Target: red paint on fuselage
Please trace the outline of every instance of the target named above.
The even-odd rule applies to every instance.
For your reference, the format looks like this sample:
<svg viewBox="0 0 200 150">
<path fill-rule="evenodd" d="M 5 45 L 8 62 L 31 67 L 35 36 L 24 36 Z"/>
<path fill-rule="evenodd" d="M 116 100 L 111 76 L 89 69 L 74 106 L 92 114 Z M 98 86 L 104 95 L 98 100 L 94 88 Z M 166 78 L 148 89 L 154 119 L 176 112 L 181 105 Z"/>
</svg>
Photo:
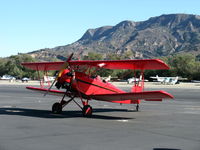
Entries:
<svg viewBox="0 0 200 150">
<path fill-rule="evenodd" d="M 82 93 L 84 93 L 86 95 L 104 94 L 119 93 L 123 93 L 125 92 L 120 89 L 111 84 L 112 83 L 104 82 L 102 81 L 99 76 L 95 77 L 90 76 L 85 74 L 86 73 L 79 72 L 75 72 L 75 80 L 72 85 L 72 87 L 76 89 Z"/>
<path fill-rule="evenodd" d="M 78 91 L 82 94 L 89 98 L 89 95 L 104 94 L 122 93 L 124 93 L 126 92 L 118 88 L 111 84 L 112 83 L 102 81 L 99 76 L 95 77 L 92 77 L 84 73 L 80 72 L 75 72 L 75 79 L 72 83 L 72 88 L 77 91 Z M 141 102 L 138 100 L 128 100 L 118 101 L 112 100 L 114 101 L 109 101 L 112 102 L 116 103 L 133 104 L 137 104 Z"/>
</svg>

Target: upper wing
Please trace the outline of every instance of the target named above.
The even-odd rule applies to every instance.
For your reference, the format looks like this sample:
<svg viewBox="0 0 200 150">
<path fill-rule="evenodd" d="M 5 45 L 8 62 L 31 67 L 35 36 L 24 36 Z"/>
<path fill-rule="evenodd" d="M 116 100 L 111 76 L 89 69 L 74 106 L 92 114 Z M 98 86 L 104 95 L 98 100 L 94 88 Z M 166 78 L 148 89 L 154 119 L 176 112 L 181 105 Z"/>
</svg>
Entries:
<svg viewBox="0 0 200 150">
<path fill-rule="evenodd" d="M 88 61 L 90 60 L 82 61 L 70 61 L 70 66 L 88 66 L 100 68 L 113 69 L 125 69 L 144 70 L 154 70 L 165 69 L 169 69 L 169 67 L 162 61 L 158 59 L 143 59 L 139 60 L 112 60 Z M 63 64 L 64 62 L 39 62 L 35 63 L 21 63 L 26 67 L 35 70 L 39 70 L 43 71 L 48 70 L 59 70 Z"/>
<path fill-rule="evenodd" d="M 107 101 L 115 101 L 132 100 L 138 100 L 138 99 L 151 101 L 151 100 L 168 99 L 172 99 L 173 97 L 172 95 L 164 91 L 145 91 L 143 92 L 137 92 L 123 93 L 119 93 L 105 94 L 91 95 L 90 94 L 91 98 L 98 100 Z"/>
<path fill-rule="evenodd" d="M 41 71 L 54 70 L 59 70 L 63 67 L 61 66 L 66 62 L 33 62 L 31 63 L 22 63 L 22 65 L 30 69 L 35 70 Z"/>
<path fill-rule="evenodd" d="M 126 69 L 143 70 L 149 70 L 169 69 L 169 67 L 162 61 L 158 59 L 139 59 L 135 60 L 112 60 L 88 61 L 72 61 L 71 60 L 70 65 L 86 65 L 100 68 L 113 69 Z"/>
</svg>

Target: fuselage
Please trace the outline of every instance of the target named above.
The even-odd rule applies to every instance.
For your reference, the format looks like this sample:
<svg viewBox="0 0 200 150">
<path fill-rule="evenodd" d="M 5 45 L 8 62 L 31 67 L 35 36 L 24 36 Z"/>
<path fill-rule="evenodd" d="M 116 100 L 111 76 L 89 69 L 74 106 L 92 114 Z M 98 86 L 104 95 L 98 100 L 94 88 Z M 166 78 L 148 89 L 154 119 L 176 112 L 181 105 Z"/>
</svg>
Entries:
<svg viewBox="0 0 200 150">
<path fill-rule="evenodd" d="M 102 81 L 99 76 L 91 76 L 81 72 L 75 72 L 75 78 L 72 83 L 72 88 L 76 89 L 77 90 L 86 95 L 104 94 L 120 93 L 124 93 L 124 91 L 116 87 L 110 83 L 105 81 Z"/>
<path fill-rule="evenodd" d="M 118 88 L 110 83 L 103 80 L 98 76 L 94 76 L 88 75 L 82 72 L 75 72 L 74 71 L 73 76 L 68 76 L 69 72 L 68 71 L 64 71 L 68 73 L 66 75 L 66 73 L 62 75 L 59 81 L 60 81 L 61 87 L 67 88 L 69 86 L 71 91 L 74 95 L 81 96 L 82 98 L 90 100 L 93 95 L 107 94 L 122 93 L 126 93 L 126 92 Z M 116 101 L 113 99 L 114 100 L 109 102 L 113 102 L 116 103 L 133 104 L 138 104 L 139 102 L 139 100 L 130 100 Z M 133 91 L 137 92 L 136 90 Z M 68 86 L 66 86 L 67 84 Z"/>
</svg>

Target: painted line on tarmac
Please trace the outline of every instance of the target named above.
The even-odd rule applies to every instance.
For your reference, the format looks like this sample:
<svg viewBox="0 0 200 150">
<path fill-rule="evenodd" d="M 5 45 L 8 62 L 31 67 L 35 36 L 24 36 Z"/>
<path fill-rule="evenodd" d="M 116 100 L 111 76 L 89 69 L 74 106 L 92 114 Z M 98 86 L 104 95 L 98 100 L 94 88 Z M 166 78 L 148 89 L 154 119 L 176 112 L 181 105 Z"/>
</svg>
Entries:
<svg viewBox="0 0 200 150">
<path fill-rule="evenodd" d="M 23 111 L 15 110 L 4 110 L 7 112 L 18 112 L 16 113 L 20 112 L 24 112 Z"/>
<path fill-rule="evenodd" d="M 123 123 L 128 122 L 130 121 L 127 120 L 124 119 L 120 120 L 116 120 L 119 122 L 125 122 Z"/>
</svg>

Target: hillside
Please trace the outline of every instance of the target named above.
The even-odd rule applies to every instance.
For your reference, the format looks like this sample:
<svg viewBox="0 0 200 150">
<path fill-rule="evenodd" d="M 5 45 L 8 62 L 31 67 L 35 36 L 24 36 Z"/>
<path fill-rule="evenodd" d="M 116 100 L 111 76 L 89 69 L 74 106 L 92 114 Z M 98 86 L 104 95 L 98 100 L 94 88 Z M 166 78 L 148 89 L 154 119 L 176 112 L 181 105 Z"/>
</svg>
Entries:
<svg viewBox="0 0 200 150">
<path fill-rule="evenodd" d="M 196 15 L 182 14 L 170 14 L 168 15 L 162 15 L 157 17 L 153 17 L 145 21 L 138 22 L 130 21 L 123 21 L 118 24 L 114 26 L 105 26 L 94 29 L 88 29 L 82 37 L 77 41 L 71 44 L 63 46 L 59 46 L 51 49 L 45 49 L 36 51 L 29 53 L 32 56 L 41 60 L 48 60 L 49 57 L 58 59 L 62 59 L 70 53 L 75 52 L 76 54 L 80 53 L 83 55 L 87 55 L 88 52 L 94 52 L 101 53 L 105 55 L 109 53 L 116 53 L 121 55 L 127 52 L 131 53 L 131 58 L 152 58 L 156 57 L 165 56 L 177 53 L 188 53 L 200 54 L 200 16 Z"/>
</svg>

